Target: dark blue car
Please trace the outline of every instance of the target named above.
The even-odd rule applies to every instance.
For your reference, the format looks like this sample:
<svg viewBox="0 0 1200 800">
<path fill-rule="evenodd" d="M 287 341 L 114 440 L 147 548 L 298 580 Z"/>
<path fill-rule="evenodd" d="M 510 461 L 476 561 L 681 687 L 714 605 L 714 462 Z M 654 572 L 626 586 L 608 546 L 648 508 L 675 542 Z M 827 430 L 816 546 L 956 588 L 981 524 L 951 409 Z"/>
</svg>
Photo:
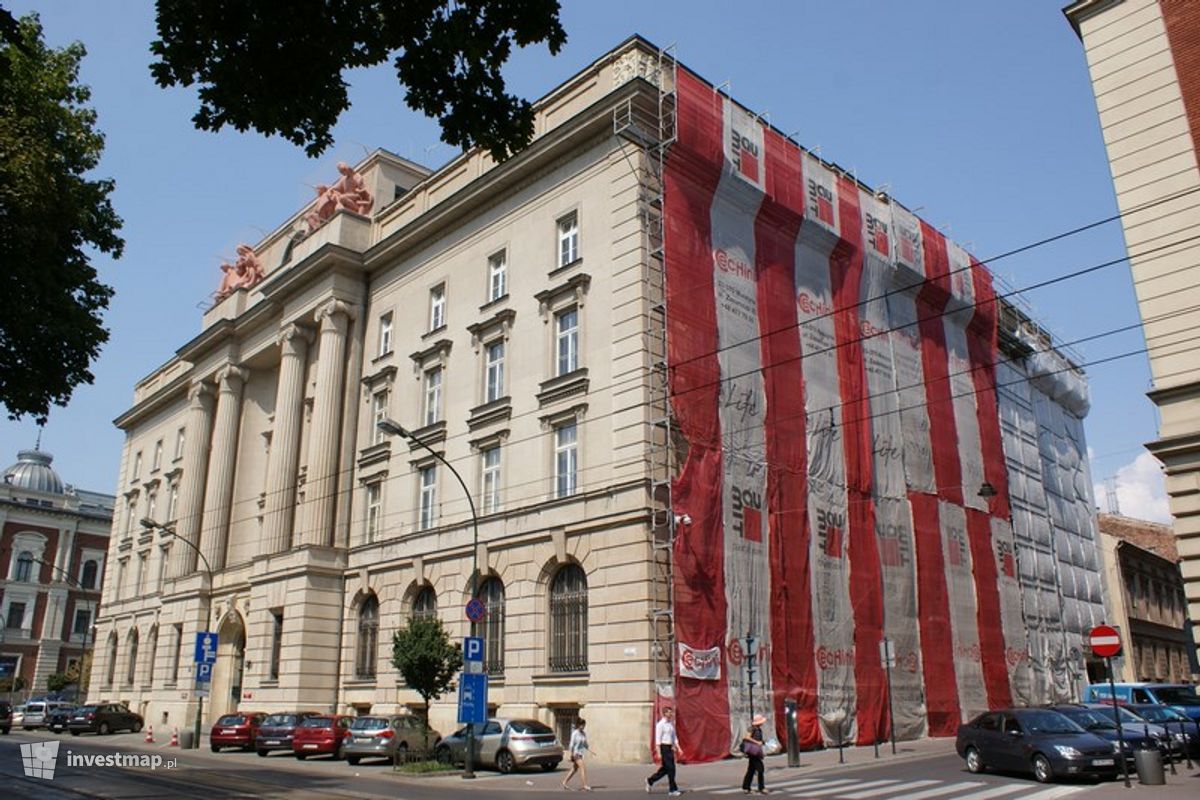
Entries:
<svg viewBox="0 0 1200 800">
<path fill-rule="evenodd" d="M 976 774 L 988 769 L 1032 773 L 1039 782 L 1045 783 L 1063 777 L 1112 778 L 1118 771 L 1117 749 L 1113 743 L 1089 733 L 1059 712 L 1043 708 L 1011 708 L 998 711 L 985 712 L 959 728 L 956 743 L 957 753 L 965 759 L 968 770 Z"/>
<path fill-rule="evenodd" d="M 1135 760 L 1134 754 L 1136 750 L 1151 749 L 1158 749 L 1165 758 L 1170 756 L 1169 741 L 1160 727 L 1133 723 L 1123 716 L 1120 732 L 1113 719 L 1111 707 L 1106 708 L 1095 708 L 1080 704 L 1059 704 L 1047 707 L 1062 714 L 1088 732 L 1106 740 L 1115 745 L 1119 745 L 1119 740 L 1123 739 L 1127 761 L 1131 768 Z"/>
</svg>

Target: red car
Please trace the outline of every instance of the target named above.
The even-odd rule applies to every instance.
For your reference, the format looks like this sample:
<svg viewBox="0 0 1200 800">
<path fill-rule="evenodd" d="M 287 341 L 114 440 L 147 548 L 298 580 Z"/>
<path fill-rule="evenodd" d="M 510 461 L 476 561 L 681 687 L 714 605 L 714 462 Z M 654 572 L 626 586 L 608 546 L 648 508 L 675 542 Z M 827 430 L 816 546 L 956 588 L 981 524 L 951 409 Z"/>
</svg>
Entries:
<svg viewBox="0 0 1200 800">
<path fill-rule="evenodd" d="M 218 752 L 224 747 L 236 747 L 246 750 L 254 749 L 259 727 L 266 715 L 261 712 L 238 712 L 223 716 L 217 720 L 210 731 L 210 745 L 212 752 Z"/>
<path fill-rule="evenodd" d="M 343 715 L 324 715 L 306 718 L 296 727 L 292 743 L 293 753 L 297 759 L 302 760 L 311 755 L 330 754 L 334 760 L 342 760 L 344 753 L 344 745 L 350 736 L 350 725 L 354 717 Z"/>
</svg>

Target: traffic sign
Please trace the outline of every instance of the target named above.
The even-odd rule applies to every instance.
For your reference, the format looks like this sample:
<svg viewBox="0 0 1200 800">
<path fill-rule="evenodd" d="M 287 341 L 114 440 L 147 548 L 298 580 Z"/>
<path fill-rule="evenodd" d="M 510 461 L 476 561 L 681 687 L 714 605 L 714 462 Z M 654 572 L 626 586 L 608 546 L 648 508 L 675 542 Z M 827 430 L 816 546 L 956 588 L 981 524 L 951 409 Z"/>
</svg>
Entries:
<svg viewBox="0 0 1200 800">
<path fill-rule="evenodd" d="M 463 724 L 477 723 L 481 724 L 486 722 L 488 685 L 487 675 L 480 673 L 465 673 L 460 676 L 458 706 L 458 723 Z"/>
<path fill-rule="evenodd" d="M 218 637 L 217 633 L 205 631 L 201 631 L 196 633 L 196 640 L 194 661 L 199 664 L 203 663 L 207 664 L 211 664 L 215 663 L 217 657 Z"/>
<path fill-rule="evenodd" d="M 466 604 L 465 611 L 467 619 L 472 622 L 480 622 L 486 615 L 486 606 L 480 598 L 474 597 Z"/>
<path fill-rule="evenodd" d="M 1088 636 L 1088 641 L 1095 656 L 1107 658 L 1117 655 L 1121 650 L 1121 642 L 1119 632 L 1113 627 L 1106 625 L 1100 625 L 1091 629 Z"/>
<path fill-rule="evenodd" d="M 196 663 L 196 669 L 195 680 L 197 684 L 205 683 L 206 684 L 211 682 L 212 676 L 212 669 L 213 665 L 208 663 Z"/>
<path fill-rule="evenodd" d="M 472 663 L 482 664 L 484 656 L 484 641 L 482 637 L 469 637 L 464 637 L 463 646 L 463 656 L 464 664 L 469 667 Z"/>
</svg>

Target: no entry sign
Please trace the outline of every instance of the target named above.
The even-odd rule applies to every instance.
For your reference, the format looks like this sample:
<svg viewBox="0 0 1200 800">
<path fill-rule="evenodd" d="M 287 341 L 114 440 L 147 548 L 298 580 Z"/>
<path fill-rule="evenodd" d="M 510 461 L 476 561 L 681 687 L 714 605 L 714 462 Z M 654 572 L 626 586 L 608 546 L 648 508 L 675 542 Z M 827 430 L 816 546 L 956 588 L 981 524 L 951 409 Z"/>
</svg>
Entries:
<svg viewBox="0 0 1200 800">
<path fill-rule="evenodd" d="M 1119 633 L 1115 628 L 1105 625 L 1093 627 L 1089 634 L 1089 643 L 1094 655 L 1105 658 L 1117 655 L 1121 649 L 1121 643 Z"/>
</svg>

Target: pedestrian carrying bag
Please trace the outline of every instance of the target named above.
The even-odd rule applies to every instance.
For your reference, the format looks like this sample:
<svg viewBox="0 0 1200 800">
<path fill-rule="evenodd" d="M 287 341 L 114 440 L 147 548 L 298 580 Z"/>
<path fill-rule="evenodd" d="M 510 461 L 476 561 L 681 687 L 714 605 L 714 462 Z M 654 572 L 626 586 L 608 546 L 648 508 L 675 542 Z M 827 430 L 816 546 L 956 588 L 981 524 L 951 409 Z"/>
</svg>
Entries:
<svg viewBox="0 0 1200 800">
<path fill-rule="evenodd" d="M 753 757 L 762 757 L 764 753 L 762 745 L 756 742 L 748 740 L 743 740 L 741 744 L 741 750 L 745 755 Z"/>
</svg>

